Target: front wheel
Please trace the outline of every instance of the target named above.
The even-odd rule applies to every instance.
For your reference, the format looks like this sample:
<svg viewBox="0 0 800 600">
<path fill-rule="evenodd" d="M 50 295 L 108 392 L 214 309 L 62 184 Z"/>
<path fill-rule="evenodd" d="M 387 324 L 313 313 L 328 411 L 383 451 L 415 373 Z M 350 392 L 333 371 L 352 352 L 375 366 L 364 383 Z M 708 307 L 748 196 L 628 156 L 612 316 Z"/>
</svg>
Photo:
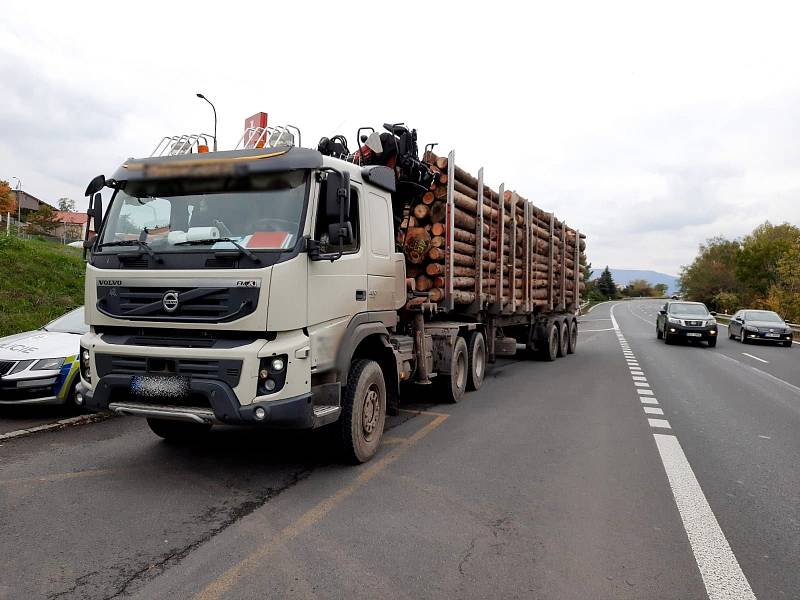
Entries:
<svg viewBox="0 0 800 600">
<path fill-rule="evenodd" d="M 788 341 L 783 343 L 784 347 L 786 347 L 791 348 L 793 343 L 792 341 Z"/>
<path fill-rule="evenodd" d="M 484 380 L 486 369 L 486 347 L 484 337 L 482 333 L 478 331 L 474 331 L 469 339 L 468 345 L 468 372 L 467 389 L 473 391 L 480 389 Z"/>
<path fill-rule="evenodd" d="M 749 343 L 748 342 L 745 333 L 744 329 L 742 327 L 739 338 L 740 343 L 745 344 Z"/>
<path fill-rule="evenodd" d="M 386 409 L 386 385 L 381 367 L 377 362 L 367 359 L 357 359 L 351 364 L 346 387 L 343 391 L 341 416 L 339 422 L 339 444 L 344 458 L 347 462 L 358 464 L 366 462 L 372 458 L 378 449 L 384 428 Z"/>
<path fill-rule="evenodd" d="M 657 324 L 656 326 L 656 335 L 659 340 L 663 338 L 663 336 L 662 332 L 658 326 Z"/>
<path fill-rule="evenodd" d="M 711 348 L 715 347 L 717 343 L 717 339 L 715 338 L 708 340 L 708 347 Z"/>
<path fill-rule="evenodd" d="M 211 428 L 211 424 L 203 423 L 196 423 L 165 419 L 151 418 L 147 418 L 147 422 L 151 430 L 158 436 L 168 441 L 177 442 L 191 442 L 199 440 L 207 434 Z"/>
</svg>

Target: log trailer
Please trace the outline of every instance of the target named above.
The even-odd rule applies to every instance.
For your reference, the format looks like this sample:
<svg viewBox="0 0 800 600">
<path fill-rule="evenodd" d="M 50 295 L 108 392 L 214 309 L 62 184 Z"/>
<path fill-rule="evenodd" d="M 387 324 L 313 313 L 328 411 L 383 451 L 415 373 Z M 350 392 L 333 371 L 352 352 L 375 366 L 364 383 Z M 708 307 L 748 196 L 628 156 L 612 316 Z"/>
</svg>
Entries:
<svg viewBox="0 0 800 600">
<path fill-rule="evenodd" d="M 81 339 L 79 401 L 89 409 L 145 418 L 156 435 L 175 440 L 196 439 L 218 423 L 269 428 L 335 428 L 343 456 L 355 464 L 369 460 L 379 447 L 386 415 L 398 410 L 402 396 L 421 386 L 436 386 L 443 401 L 456 402 L 483 384 L 487 363 L 518 352 L 550 360 L 575 352 L 578 336 L 576 313 L 583 284 L 584 236 L 501 184 L 495 191 L 484 180 L 482 168 L 474 176 L 456 164 L 454 152 L 438 157 L 430 144 L 420 158 L 415 130 L 387 123 L 382 132 L 358 130 L 358 151 L 351 152 L 343 135 L 322 139 L 316 149 L 302 148 L 296 127 L 267 127 L 265 122 L 248 128 L 234 151 L 208 152 L 207 135 L 165 137 L 149 158 L 126 160 L 110 179 L 98 175 L 86 189 L 97 235 L 84 243 L 87 253 L 85 314 L 91 331 Z M 107 210 L 103 212 L 101 189 L 113 190 Z"/>
</svg>

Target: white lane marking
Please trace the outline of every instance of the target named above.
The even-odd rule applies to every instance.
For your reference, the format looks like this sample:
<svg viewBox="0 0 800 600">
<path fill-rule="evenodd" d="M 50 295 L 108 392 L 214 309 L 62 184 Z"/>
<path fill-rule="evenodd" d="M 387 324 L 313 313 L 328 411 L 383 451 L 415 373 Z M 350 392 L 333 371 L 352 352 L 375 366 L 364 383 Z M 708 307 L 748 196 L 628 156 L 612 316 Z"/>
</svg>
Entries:
<svg viewBox="0 0 800 600">
<path fill-rule="evenodd" d="M 663 415 L 664 415 L 664 413 L 662 409 L 657 407 L 646 406 L 642 406 L 643 410 L 646 414 Z"/>
<path fill-rule="evenodd" d="M 603 301 L 589 308 L 584 314 L 588 314 L 595 308 L 599 306 L 611 302 L 609 301 Z"/>
<path fill-rule="evenodd" d="M 642 388 L 649 388 L 650 386 L 648 383 L 639 381 L 634 381 L 634 385 L 637 387 Z"/>
<path fill-rule="evenodd" d="M 635 317 L 642 321 L 651 326 L 654 326 L 655 323 L 652 322 L 645 319 L 639 315 L 634 313 L 631 308 L 628 304 L 629 312 L 630 314 Z"/>
<path fill-rule="evenodd" d="M 666 419 L 648 418 L 648 422 L 651 427 L 656 428 L 660 428 L 671 429 L 671 425 L 669 423 Z"/>
<path fill-rule="evenodd" d="M 579 317 L 579 323 L 582 322 L 603 321 L 609 321 L 612 319 L 608 318 L 598 318 L 584 319 Z"/>
<path fill-rule="evenodd" d="M 643 404 L 649 404 L 654 405 L 658 404 L 658 402 L 656 398 L 644 397 L 640 397 L 640 402 Z"/>
<path fill-rule="evenodd" d="M 770 362 L 768 361 L 760 358 L 748 353 L 742 352 L 741 354 L 750 358 L 754 359 L 763 363 L 767 364 Z"/>
<path fill-rule="evenodd" d="M 758 437 L 762 439 L 769 440 L 773 439 L 770 436 L 762 435 L 759 434 Z"/>
<path fill-rule="evenodd" d="M 645 389 L 637 388 L 636 390 L 639 395 L 654 395 L 653 391 L 649 389 Z"/>
<path fill-rule="evenodd" d="M 677 438 L 672 435 L 653 433 L 655 441 L 685 529 L 710 600 L 755 600 L 755 596 L 713 513 Z"/>
<path fill-rule="evenodd" d="M 638 376 L 634 374 L 632 377 L 633 380 L 639 382 L 645 382 L 647 381 L 646 377 L 642 376 Z"/>
<path fill-rule="evenodd" d="M 613 331 L 614 329 L 613 328 L 599 329 L 582 329 L 581 327 L 580 331 L 581 333 L 596 332 Z"/>
<path fill-rule="evenodd" d="M 615 303 L 610 309 L 610 318 L 612 322 L 613 327 L 615 330 L 619 330 L 619 326 L 618 323 L 615 318 L 614 313 L 614 309 L 615 309 L 617 305 Z"/>
</svg>

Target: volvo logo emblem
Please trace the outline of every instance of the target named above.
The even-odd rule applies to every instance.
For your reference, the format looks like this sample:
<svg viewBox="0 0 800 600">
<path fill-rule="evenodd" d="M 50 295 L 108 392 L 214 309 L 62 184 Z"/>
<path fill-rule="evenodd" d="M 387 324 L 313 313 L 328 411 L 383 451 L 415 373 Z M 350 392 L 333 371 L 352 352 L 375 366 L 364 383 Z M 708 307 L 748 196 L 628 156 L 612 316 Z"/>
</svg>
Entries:
<svg viewBox="0 0 800 600">
<path fill-rule="evenodd" d="M 179 296 L 178 292 L 174 291 L 168 291 L 163 294 L 162 301 L 163 307 L 166 312 L 171 313 L 176 311 L 179 305 Z"/>
</svg>

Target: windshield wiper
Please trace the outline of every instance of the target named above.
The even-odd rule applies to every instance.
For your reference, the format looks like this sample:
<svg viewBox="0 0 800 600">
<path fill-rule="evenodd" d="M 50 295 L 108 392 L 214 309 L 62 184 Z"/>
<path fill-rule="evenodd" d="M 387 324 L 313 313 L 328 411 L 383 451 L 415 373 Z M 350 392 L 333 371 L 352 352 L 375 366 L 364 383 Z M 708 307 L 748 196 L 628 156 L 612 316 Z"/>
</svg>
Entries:
<svg viewBox="0 0 800 600">
<path fill-rule="evenodd" d="M 147 242 L 137 239 L 133 240 L 123 240 L 101 243 L 98 248 L 117 246 L 136 246 L 147 252 L 155 261 L 159 263 L 163 262 L 163 259 L 154 252 Z"/>
<path fill-rule="evenodd" d="M 260 263 L 261 259 L 256 255 L 233 239 L 228 237 L 222 237 L 218 238 L 214 238 L 195 240 L 188 240 L 176 243 L 173 245 L 205 245 L 220 242 L 227 242 L 232 244 L 240 253 L 245 255 L 256 263 Z"/>
</svg>

